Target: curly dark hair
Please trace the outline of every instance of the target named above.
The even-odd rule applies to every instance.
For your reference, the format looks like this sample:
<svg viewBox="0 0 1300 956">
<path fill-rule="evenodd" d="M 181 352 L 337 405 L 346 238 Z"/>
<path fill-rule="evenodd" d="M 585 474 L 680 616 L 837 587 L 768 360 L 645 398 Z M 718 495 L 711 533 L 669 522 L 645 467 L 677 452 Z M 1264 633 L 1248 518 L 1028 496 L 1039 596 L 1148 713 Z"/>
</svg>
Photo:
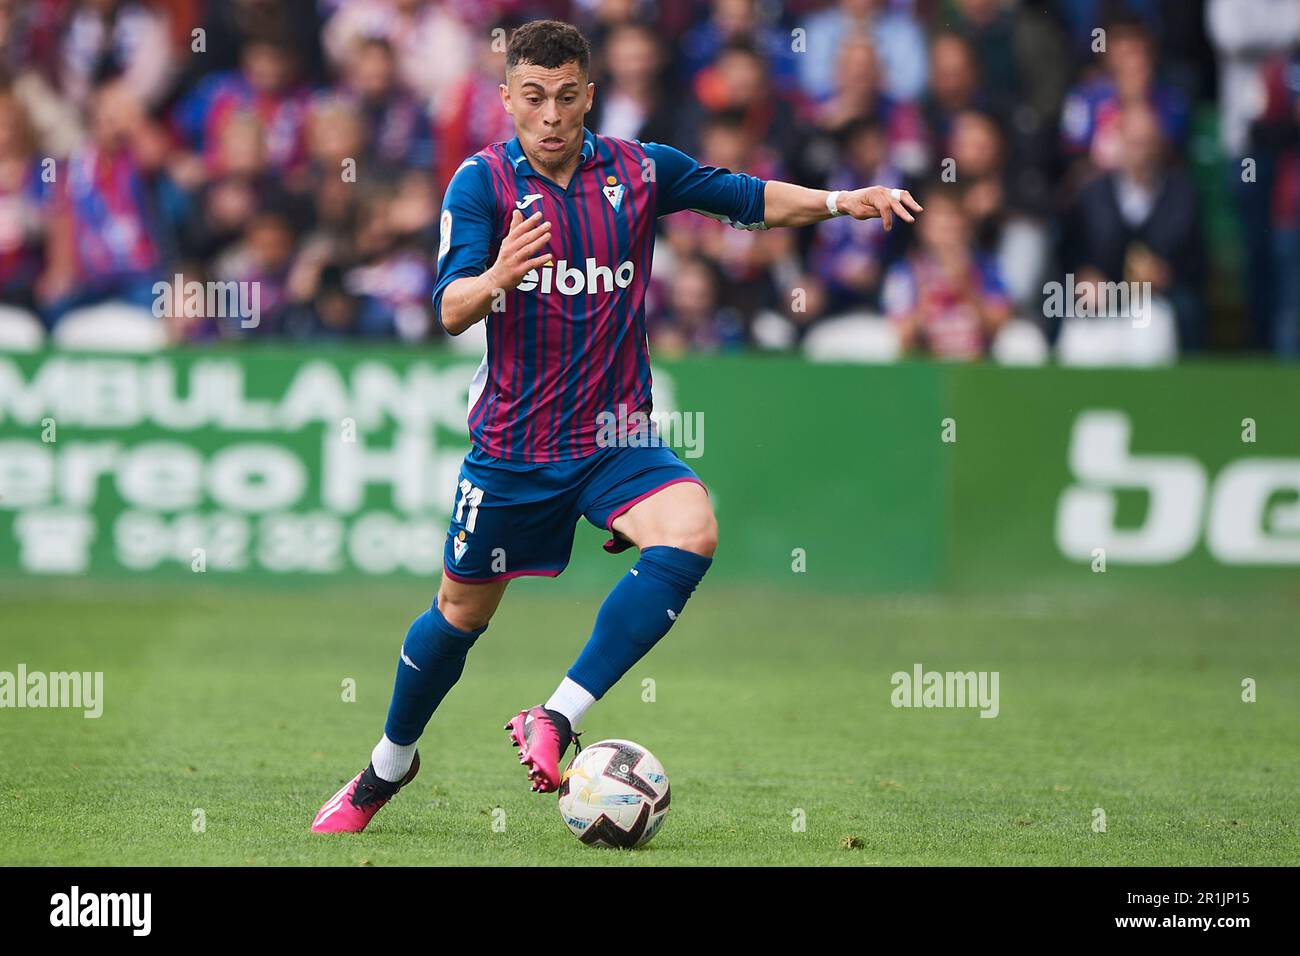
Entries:
<svg viewBox="0 0 1300 956">
<path fill-rule="evenodd" d="M 591 55 L 590 45 L 580 31 L 572 25 L 558 20 L 534 20 L 521 25 L 511 34 L 506 55 L 506 70 L 508 75 L 519 63 L 528 63 L 550 69 L 576 60 L 583 75 L 588 75 Z"/>
</svg>

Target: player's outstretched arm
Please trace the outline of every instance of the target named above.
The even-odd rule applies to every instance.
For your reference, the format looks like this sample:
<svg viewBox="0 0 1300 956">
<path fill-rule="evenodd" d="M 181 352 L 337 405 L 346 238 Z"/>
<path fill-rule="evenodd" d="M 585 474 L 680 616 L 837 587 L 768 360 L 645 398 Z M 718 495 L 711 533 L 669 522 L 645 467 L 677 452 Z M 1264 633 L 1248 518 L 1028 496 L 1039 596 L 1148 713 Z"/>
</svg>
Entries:
<svg viewBox="0 0 1300 956">
<path fill-rule="evenodd" d="M 552 258 L 545 248 L 550 237 L 551 223 L 542 220 L 540 211 L 525 219 L 516 209 L 512 215 L 511 226 L 500 247 L 496 262 L 480 275 L 463 277 L 450 283 L 441 297 L 440 321 L 449 334 L 458 335 L 486 316 L 499 296 L 516 288 L 530 270 L 540 267 Z"/>
<path fill-rule="evenodd" d="M 766 182 L 764 190 L 764 222 L 768 227 L 801 226 L 821 222 L 835 215 L 849 215 L 858 220 L 880 218 L 885 230 L 891 230 L 895 215 L 909 223 L 915 221 L 912 212 L 920 212 L 923 208 L 907 191 L 883 186 L 872 186 L 859 189 L 829 192 L 771 179 Z"/>
</svg>

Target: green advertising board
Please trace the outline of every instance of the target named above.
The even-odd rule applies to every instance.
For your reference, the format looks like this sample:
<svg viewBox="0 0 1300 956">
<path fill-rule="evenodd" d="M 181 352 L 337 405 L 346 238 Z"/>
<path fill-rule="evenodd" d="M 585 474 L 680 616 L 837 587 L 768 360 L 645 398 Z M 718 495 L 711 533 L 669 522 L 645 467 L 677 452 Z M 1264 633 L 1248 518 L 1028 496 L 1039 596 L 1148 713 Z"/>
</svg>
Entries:
<svg viewBox="0 0 1300 956">
<path fill-rule="evenodd" d="M 959 419 L 959 440 L 953 446 L 946 546 L 948 584 L 972 590 L 1096 586 L 1104 567 L 1105 584 L 1231 593 L 1258 586 L 1300 594 L 1300 372 L 1281 365 L 1189 364 L 1172 368 L 1128 370 L 954 368 L 947 371 L 948 406 Z"/>
<path fill-rule="evenodd" d="M 655 365 L 656 408 L 668 437 L 709 486 L 720 523 L 720 547 L 711 580 L 867 592 L 1087 587 L 1100 580 L 1142 587 L 1230 591 L 1244 585 L 1300 590 L 1300 373 L 1281 366 L 1192 366 L 1138 371 L 1005 368 L 912 363 L 883 366 L 818 365 L 791 358 L 688 359 Z M 123 356 L 50 353 L 0 355 L 0 576 L 216 576 L 277 581 L 349 576 L 437 578 L 460 459 L 470 447 L 465 426 L 467 391 L 477 361 L 418 350 L 214 350 Z M 604 533 L 589 527 L 579 534 L 566 582 L 608 585 L 615 561 L 598 548 Z"/>
</svg>

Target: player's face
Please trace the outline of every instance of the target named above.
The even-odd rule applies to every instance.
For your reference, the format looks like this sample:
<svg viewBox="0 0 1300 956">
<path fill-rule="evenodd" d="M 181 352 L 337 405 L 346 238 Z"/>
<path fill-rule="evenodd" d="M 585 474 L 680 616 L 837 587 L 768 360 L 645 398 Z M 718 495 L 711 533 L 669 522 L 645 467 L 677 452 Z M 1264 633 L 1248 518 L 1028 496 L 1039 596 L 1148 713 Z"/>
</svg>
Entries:
<svg viewBox="0 0 1300 956">
<path fill-rule="evenodd" d="M 562 169 L 573 163 L 582 148 L 584 116 L 592 106 L 595 85 L 588 82 L 576 60 L 553 69 L 526 63 L 519 64 L 500 88 L 504 107 L 512 117 L 524 154 L 535 168 L 550 170 Z"/>
</svg>

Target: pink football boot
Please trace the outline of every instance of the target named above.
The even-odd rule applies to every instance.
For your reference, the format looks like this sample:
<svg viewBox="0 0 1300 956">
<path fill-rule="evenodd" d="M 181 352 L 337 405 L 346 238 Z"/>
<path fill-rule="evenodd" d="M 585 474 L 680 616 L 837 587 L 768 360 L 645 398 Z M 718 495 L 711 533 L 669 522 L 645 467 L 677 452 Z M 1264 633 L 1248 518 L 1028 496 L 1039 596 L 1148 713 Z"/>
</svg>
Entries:
<svg viewBox="0 0 1300 956">
<path fill-rule="evenodd" d="M 378 778 L 371 764 L 331 797 L 319 810 L 310 831 L 317 833 L 360 832 L 364 830 L 372 818 L 398 791 L 415 777 L 419 769 L 419 756 L 417 751 L 410 769 L 400 782 L 392 783 Z"/>
<path fill-rule="evenodd" d="M 537 706 L 521 712 L 505 725 L 513 746 L 519 747 L 520 763 L 527 767 L 532 790 L 536 792 L 552 792 L 558 789 L 561 781 L 561 761 L 570 741 L 577 742 L 577 735 L 572 733 L 567 717 L 557 712 Z"/>
</svg>

